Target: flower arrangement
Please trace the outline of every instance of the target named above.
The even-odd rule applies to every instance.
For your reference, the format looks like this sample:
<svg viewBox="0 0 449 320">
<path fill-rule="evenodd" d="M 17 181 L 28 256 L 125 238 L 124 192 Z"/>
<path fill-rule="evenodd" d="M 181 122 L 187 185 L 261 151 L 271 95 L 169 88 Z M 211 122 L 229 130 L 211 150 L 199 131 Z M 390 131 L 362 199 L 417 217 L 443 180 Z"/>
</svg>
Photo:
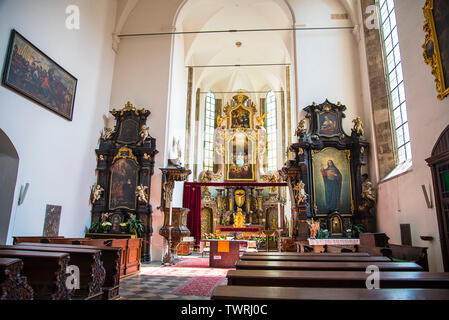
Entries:
<svg viewBox="0 0 449 320">
<path fill-rule="evenodd" d="M 352 229 L 347 229 L 346 232 L 347 237 L 350 238 L 352 235 Z"/>
<path fill-rule="evenodd" d="M 106 232 L 110 230 L 112 226 L 112 223 L 108 221 L 104 221 L 106 222 L 102 222 L 101 225 L 103 231 Z"/>
<path fill-rule="evenodd" d="M 215 233 L 214 234 L 208 233 L 203 233 L 201 237 L 203 239 L 224 239 L 222 240 L 226 239 L 226 236 L 222 235 L 219 235 Z"/>
</svg>

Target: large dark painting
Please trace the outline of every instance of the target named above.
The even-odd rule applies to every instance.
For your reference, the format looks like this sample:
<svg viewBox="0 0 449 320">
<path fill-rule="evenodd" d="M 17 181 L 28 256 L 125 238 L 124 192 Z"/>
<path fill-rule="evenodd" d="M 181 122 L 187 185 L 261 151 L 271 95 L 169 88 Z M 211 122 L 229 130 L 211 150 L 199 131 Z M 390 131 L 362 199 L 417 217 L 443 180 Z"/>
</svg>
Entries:
<svg viewBox="0 0 449 320">
<path fill-rule="evenodd" d="M 123 121 L 120 127 L 119 135 L 117 139 L 117 142 L 127 144 L 137 143 L 139 139 L 139 123 L 132 119 L 128 119 Z"/>
<path fill-rule="evenodd" d="M 326 112 L 318 114 L 319 128 L 318 133 L 322 135 L 326 135 L 328 136 L 335 135 L 339 133 L 338 129 L 337 120 L 337 114 L 332 112 Z"/>
<path fill-rule="evenodd" d="M 246 109 L 241 105 L 235 109 L 231 111 L 231 119 L 230 117 L 231 124 L 230 129 L 246 129 L 251 128 L 251 115 L 250 111 Z"/>
<path fill-rule="evenodd" d="M 352 193 L 349 150 L 340 150 L 330 147 L 317 151 L 313 151 L 312 155 L 312 159 L 314 194 L 314 198 L 317 214 L 328 214 L 336 211 L 342 214 L 352 214 L 352 208 L 351 204 L 352 200 Z"/>
<path fill-rule="evenodd" d="M 120 158 L 111 167 L 109 205 L 109 209 L 112 210 L 122 208 L 132 210 L 136 210 L 136 193 L 135 195 L 138 179 L 138 165 L 133 159 L 125 158 Z"/>
<path fill-rule="evenodd" d="M 439 93 L 438 99 L 442 99 L 449 94 L 449 2 L 446 0 L 427 0 L 423 9 L 426 20 L 425 22 L 424 29 L 426 33 L 426 38 L 423 46 L 424 50 L 424 56 L 425 60 L 432 68 L 432 73 L 435 77 L 436 86 Z"/>
<path fill-rule="evenodd" d="M 75 95 L 77 83 L 77 79 L 70 74 L 27 40 L 16 31 L 12 30 L 3 74 L 2 83 L 8 87 L 69 120 L 72 120 Z"/>
</svg>

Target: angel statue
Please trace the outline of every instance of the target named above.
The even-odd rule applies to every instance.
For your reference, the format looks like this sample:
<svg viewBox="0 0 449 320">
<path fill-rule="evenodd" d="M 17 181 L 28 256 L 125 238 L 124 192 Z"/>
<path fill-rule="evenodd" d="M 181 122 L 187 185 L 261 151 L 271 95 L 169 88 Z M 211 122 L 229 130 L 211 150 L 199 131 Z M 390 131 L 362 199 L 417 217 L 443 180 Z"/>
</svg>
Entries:
<svg viewBox="0 0 449 320">
<path fill-rule="evenodd" d="M 353 131 L 361 136 L 365 135 L 364 134 L 363 124 L 359 116 L 351 121 L 354 123 Z"/>
<path fill-rule="evenodd" d="M 100 144 L 101 140 L 105 141 L 110 139 L 115 132 L 113 129 L 105 127 L 101 132 L 100 130 L 100 137 L 99 142 Z"/>
<path fill-rule="evenodd" d="M 264 118 L 267 116 L 268 112 L 266 112 L 266 113 L 261 116 L 262 117 L 256 116 L 257 125 L 259 126 L 263 126 L 264 124 Z"/>
<path fill-rule="evenodd" d="M 296 130 L 295 135 L 299 135 L 303 133 L 305 130 L 305 121 L 303 118 L 298 124 Z"/>
<path fill-rule="evenodd" d="M 312 220 L 307 222 L 310 227 L 310 238 L 314 239 L 315 238 L 316 238 L 318 230 L 320 230 L 320 222 L 318 221 L 314 221 L 312 217 Z"/>
<path fill-rule="evenodd" d="M 373 208 L 376 203 L 377 200 L 373 185 L 372 184 L 368 179 L 368 175 L 364 174 L 362 177 L 364 180 L 362 184 L 362 192 L 361 196 L 362 198 L 362 202 L 359 206 L 359 210 L 362 211 L 368 211 L 372 208 Z"/>
<path fill-rule="evenodd" d="M 103 213 L 101 214 L 101 218 L 100 218 L 102 223 L 107 222 L 109 218 L 109 216 L 113 213 Z"/>
<path fill-rule="evenodd" d="M 295 197 L 296 205 L 298 206 L 306 201 L 307 197 L 307 194 L 305 193 L 304 186 L 305 186 L 301 179 L 295 186 L 292 190 L 296 191 Z"/>
<path fill-rule="evenodd" d="M 148 137 L 149 135 L 149 127 L 145 125 L 142 125 L 141 129 L 140 130 L 139 134 L 141 138 L 141 144 L 143 144 Z"/>
<path fill-rule="evenodd" d="M 221 127 L 224 121 L 230 117 L 227 116 L 223 117 L 223 119 L 219 114 L 217 117 L 217 127 Z"/>
<path fill-rule="evenodd" d="M 101 194 L 104 190 L 100 185 L 96 184 L 92 186 L 91 191 L 90 200 L 90 204 L 92 204 L 92 205 L 98 200 L 101 198 Z"/>
<path fill-rule="evenodd" d="M 136 187 L 136 191 L 135 193 L 138 198 L 139 201 L 141 202 L 148 203 L 148 196 L 146 192 L 145 192 L 148 188 L 148 186 L 147 186 L 140 185 Z"/>
</svg>

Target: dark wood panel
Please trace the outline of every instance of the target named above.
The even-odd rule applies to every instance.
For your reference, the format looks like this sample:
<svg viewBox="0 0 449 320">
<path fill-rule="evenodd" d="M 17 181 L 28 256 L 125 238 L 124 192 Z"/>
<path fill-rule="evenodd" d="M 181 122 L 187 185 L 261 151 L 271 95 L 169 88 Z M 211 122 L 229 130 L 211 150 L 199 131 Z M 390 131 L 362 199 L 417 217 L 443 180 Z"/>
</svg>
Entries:
<svg viewBox="0 0 449 320">
<path fill-rule="evenodd" d="M 342 256 L 351 257 L 369 257 L 370 255 L 371 254 L 365 252 L 343 253 L 316 253 L 312 252 L 308 253 L 286 252 L 265 252 L 261 251 L 259 252 L 246 252 L 245 251 L 244 256 L 333 256 L 344 257 Z"/>
<path fill-rule="evenodd" d="M 335 256 L 249 256 L 243 255 L 240 259 L 244 261 L 304 261 L 341 262 L 389 262 L 392 260 L 387 257 L 360 257 L 356 256 L 352 257 L 344 256 L 345 257 Z"/>
<path fill-rule="evenodd" d="M 213 293 L 211 299 L 216 300 L 449 300 L 449 289 L 390 289 L 368 290 L 365 288 L 304 288 L 278 287 L 265 287 L 243 286 L 217 286 Z"/>
<path fill-rule="evenodd" d="M 312 270 L 335 271 L 365 271 L 368 266 L 375 265 L 379 268 L 380 271 L 423 271 L 423 268 L 415 263 L 378 262 L 374 263 L 370 262 L 302 262 L 280 261 L 238 261 L 236 264 L 236 269 L 247 269 L 280 270 Z"/>
<path fill-rule="evenodd" d="M 34 295 L 33 289 L 29 285 L 26 277 L 22 276 L 23 263 L 21 259 L 7 258 L 0 258 L 0 300 L 32 300 Z"/>
<path fill-rule="evenodd" d="M 366 288 L 366 281 L 369 275 L 361 271 L 357 272 L 349 271 L 301 271 L 279 270 L 231 270 L 227 272 L 228 285 L 263 286 L 296 287 L 322 287 L 345 288 Z M 379 282 L 381 288 L 440 288 L 449 289 L 449 273 L 411 272 L 381 272 Z"/>
</svg>

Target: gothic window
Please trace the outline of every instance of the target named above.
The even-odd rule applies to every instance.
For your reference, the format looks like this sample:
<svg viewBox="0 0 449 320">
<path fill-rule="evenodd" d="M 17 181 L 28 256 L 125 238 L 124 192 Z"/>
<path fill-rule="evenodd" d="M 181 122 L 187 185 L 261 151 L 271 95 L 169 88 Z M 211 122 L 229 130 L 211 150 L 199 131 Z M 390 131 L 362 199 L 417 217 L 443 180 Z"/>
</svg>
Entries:
<svg viewBox="0 0 449 320">
<path fill-rule="evenodd" d="M 267 111 L 266 120 L 267 142 L 267 171 L 275 171 L 277 168 L 277 128 L 276 105 L 276 98 L 273 92 L 269 91 L 266 97 L 266 113 Z"/>
<path fill-rule="evenodd" d="M 207 94 L 205 104 L 205 114 L 204 137 L 204 159 L 203 166 L 204 170 L 209 170 L 213 171 L 213 146 L 215 123 L 215 96 L 210 90 Z"/>
<path fill-rule="evenodd" d="M 382 39 L 383 40 L 386 60 L 386 69 L 388 76 L 387 84 L 390 92 L 393 122 L 396 141 L 397 160 L 399 165 L 407 161 L 411 162 L 412 155 L 406 107 L 406 100 L 399 43 L 394 4 L 394 0 L 378 0 L 378 4 L 380 8 L 381 29 Z"/>
</svg>

